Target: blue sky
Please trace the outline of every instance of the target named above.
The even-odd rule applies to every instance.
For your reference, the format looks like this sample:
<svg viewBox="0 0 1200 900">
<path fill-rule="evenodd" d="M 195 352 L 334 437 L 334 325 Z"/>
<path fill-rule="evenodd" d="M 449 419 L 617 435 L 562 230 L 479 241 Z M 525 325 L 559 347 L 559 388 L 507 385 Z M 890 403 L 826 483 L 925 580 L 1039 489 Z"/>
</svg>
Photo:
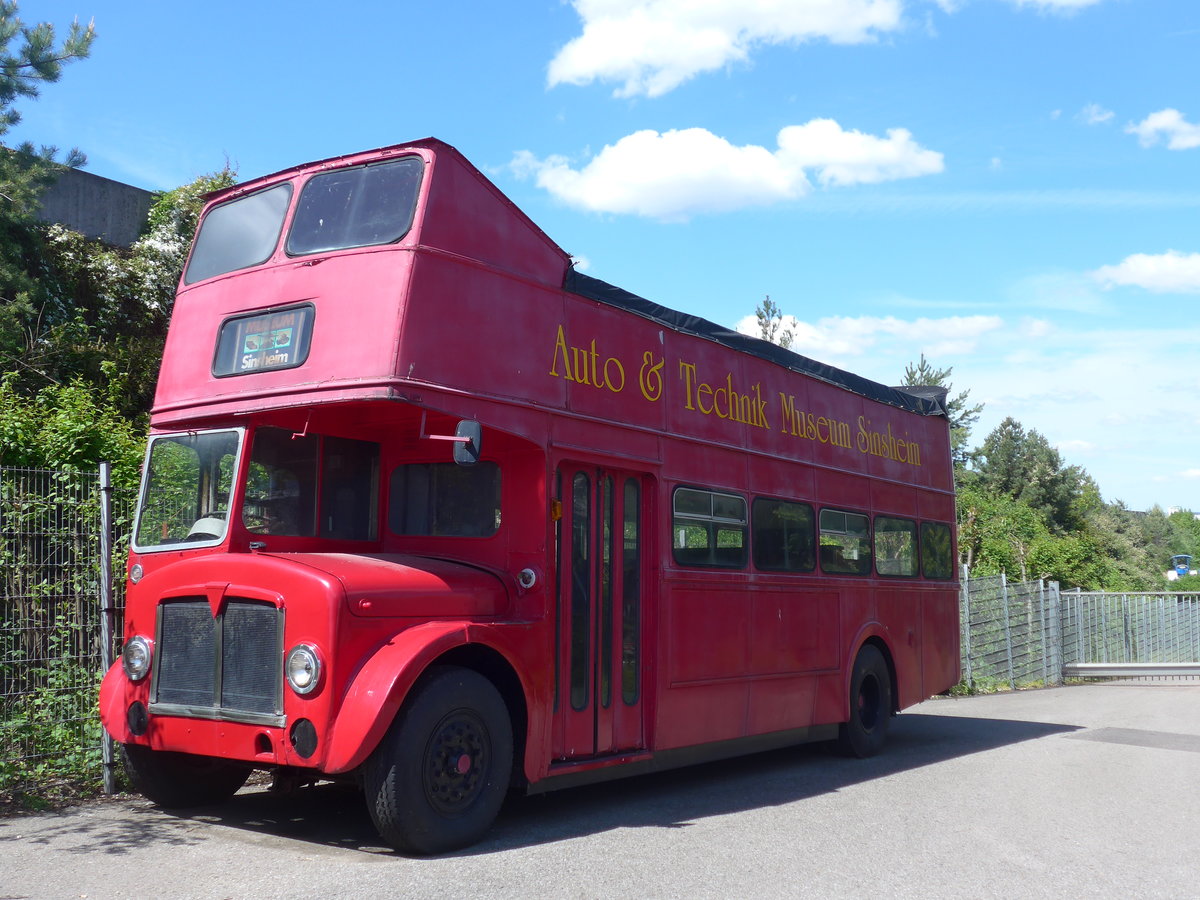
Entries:
<svg viewBox="0 0 1200 900">
<path fill-rule="evenodd" d="M 22 0 L 25 21 L 94 21 L 99 36 L 90 59 L 73 64 L 35 101 L 18 105 L 25 118 L 10 137 L 84 150 L 94 174 L 152 189 L 169 189 L 230 162 L 244 180 L 310 160 L 432 135 L 459 147 L 589 273 L 658 302 L 753 332 L 745 321 L 767 294 L 789 316 L 799 352 L 891 384 L 923 353 L 985 408 L 973 445 L 1009 415 L 1042 434 L 1097 480 L 1107 500 L 1200 510 L 1200 371 L 1196 312 L 1200 283 L 1200 7 L 1192 0 L 517 0 L 510 2 L 175 3 L 122 0 Z"/>
</svg>

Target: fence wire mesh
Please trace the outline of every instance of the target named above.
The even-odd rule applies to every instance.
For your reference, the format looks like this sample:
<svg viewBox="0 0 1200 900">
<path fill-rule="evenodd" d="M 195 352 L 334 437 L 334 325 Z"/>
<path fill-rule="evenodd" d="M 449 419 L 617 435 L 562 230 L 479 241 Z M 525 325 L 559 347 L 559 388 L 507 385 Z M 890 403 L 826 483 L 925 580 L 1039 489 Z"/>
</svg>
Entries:
<svg viewBox="0 0 1200 900">
<path fill-rule="evenodd" d="M 1062 594 L 1063 643 L 1065 663 L 1200 663 L 1200 593 L 1107 593 L 1070 591 Z"/>
<path fill-rule="evenodd" d="M 94 778 L 101 768 L 101 733 L 97 716 L 97 692 L 101 675 L 100 542 L 101 525 L 99 479 L 95 473 L 65 472 L 0 467 L 0 787 L 31 781 Z"/>
<path fill-rule="evenodd" d="M 963 679 L 969 686 L 1004 681 L 1012 687 L 1033 683 L 1058 683 L 1061 679 L 1062 658 L 1061 651 L 1060 594 L 1057 582 L 1009 582 L 1005 575 L 971 578 L 965 570 L 962 577 L 960 597 Z"/>
</svg>

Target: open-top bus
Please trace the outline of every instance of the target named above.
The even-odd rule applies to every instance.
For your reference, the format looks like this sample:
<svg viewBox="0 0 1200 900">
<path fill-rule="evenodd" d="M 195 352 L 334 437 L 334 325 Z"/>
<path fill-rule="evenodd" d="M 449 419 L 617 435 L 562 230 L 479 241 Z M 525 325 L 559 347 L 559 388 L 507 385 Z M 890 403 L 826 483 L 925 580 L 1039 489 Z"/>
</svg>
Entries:
<svg viewBox="0 0 1200 900">
<path fill-rule="evenodd" d="M 510 790 L 539 791 L 810 740 L 838 740 L 851 755 L 868 756 L 882 749 L 890 715 L 952 685 L 960 678 L 952 468 L 944 392 L 891 389 L 648 301 L 572 269 L 570 258 L 451 146 L 429 139 L 304 165 L 219 192 L 208 200 L 177 295 L 159 378 L 130 557 L 122 659 L 104 678 L 100 710 L 138 789 L 164 807 L 211 803 L 232 795 L 256 767 L 287 783 L 346 778 L 363 784 L 371 816 L 385 839 L 403 852 L 440 852 L 479 840 Z"/>
</svg>

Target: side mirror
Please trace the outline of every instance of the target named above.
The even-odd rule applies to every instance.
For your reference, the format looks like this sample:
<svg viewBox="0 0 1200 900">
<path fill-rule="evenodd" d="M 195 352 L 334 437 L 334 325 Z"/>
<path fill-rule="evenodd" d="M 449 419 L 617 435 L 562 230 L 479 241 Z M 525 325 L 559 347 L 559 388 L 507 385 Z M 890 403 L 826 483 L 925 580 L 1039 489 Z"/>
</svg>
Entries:
<svg viewBox="0 0 1200 900">
<path fill-rule="evenodd" d="M 481 427 L 479 421 L 469 420 L 461 420 L 456 426 L 453 458 L 456 463 L 462 466 L 470 466 L 476 464 L 479 460 L 481 452 Z"/>
</svg>

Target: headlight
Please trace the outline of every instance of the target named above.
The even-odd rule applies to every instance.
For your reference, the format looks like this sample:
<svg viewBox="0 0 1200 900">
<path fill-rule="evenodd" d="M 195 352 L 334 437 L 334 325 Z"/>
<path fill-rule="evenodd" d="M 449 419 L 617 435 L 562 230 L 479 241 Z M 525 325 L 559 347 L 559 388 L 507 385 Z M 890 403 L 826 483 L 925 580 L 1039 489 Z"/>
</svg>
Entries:
<svg viewBox="0 0 1200 900">
<path fill-rule="evenodd" d="M 139 635 L 132 638 L 126 643 L 122 652 L 122 664 L 125 674 L 131 681 L 136 682 L 143 680 L 150 671 L 152 651 L 150 642 L 145 638 Z"/>
<path fill-rule="evenodd" d="M 307 644 L 299 644 L 288 652 L 285 662 L 285 673 L 288 684 L 297 694 L 305 695 L 315 690 L 320 680 L 321 672 L 321 660 L 316 648 Z"/>
</svg>

